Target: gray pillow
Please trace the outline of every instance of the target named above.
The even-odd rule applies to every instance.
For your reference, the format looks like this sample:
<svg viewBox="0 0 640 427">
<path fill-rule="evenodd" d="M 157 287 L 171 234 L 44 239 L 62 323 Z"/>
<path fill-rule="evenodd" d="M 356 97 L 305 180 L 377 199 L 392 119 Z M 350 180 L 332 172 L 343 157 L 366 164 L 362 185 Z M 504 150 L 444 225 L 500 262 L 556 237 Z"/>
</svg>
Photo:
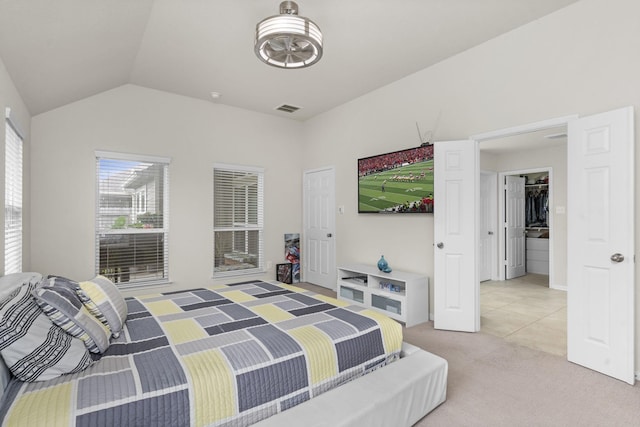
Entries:
<svg viewBox="0 0 640 427">
<path fill-rule="evenodd" d="M 39 307 L 32 296 L 32 292 L 37 284 L 28 282 L 15 289 L 0 302 L 0 354 L 14 376 L 23 381 L 42 381 L 52 379 L 64 374 L 78 372 L 93 364 L 92 357 L 81 340 L 73 337 L 54 324 Z"/>
<path fill-rule="evenodd" d="M 90 280 L 79 282 L 81 291 L 78 295 L 91 314 L 105 323 L 110 329 L 113 336 L 117 339 L 124 326 L 127 316 L 127 306 L 123 297 L 114 283 L 104 276 L 99 275 Z"/>
<path fill-rule="evenodd" d="M 36 286 L 33 292 L 36 302 L 48 317 L 58 326 L 73 336 L 82 340 L 89 351 L 95 353 L 103 353 L 109 346 L 110 330 L 89 312 L 79 298 L 73 285 L 67 281 L 54 278 L 44 279 Z"/>
</svg>

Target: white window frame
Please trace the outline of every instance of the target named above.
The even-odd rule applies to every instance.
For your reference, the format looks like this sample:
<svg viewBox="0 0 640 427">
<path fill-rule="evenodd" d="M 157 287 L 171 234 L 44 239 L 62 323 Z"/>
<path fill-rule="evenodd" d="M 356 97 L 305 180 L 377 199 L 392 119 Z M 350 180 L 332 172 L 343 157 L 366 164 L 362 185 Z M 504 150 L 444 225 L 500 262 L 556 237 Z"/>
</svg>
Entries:
<svg viewBox="0 0 640 427">
<path fill-rule="evenodd" d="M 5 215 L 4 221 L 5 225 L 4 246 L 4 275 L 22 272 L 23 232 L 23 160 L 24 138 L 18 127 L 11 118 L 11 109 L 6 107 L 5 114 Z M 15 210 L 20 212 L 18 217 L 12 214 Z"/>
<path fill-rule="evenodd" d="M 264 273 L 265 258 L 264 253 L 264 168 L 258 167 L 228 164 L 218 163 L 213 164 L 213 186 L 214 190 L 213 199 L 214 206 L 213 213 L 213 260 L 213 278 L 241 276 L 242 275 Z M 243 223 L 234 222 L 232 226 L 216 226 L 215 209 L 216 194 L 215 193 L 215 179 L 216 171 L 225 171 L 231 173 L 248 173 L 255 174 L 257 178 L 257 191 L 256 222 L 255 224 L 247 222 Z M 243 232 L 257 232 L 258 238 L 258 242 L 257 265 L 252 268 L 240 268 L 223 271 L 216 269 L 215 261 L 216 253 L 216 247 L 215 236 L 217 232 Z M 245 216 L 249 216 L 249 210 L 250 206 L 245 205 Z"/>
<path fill-rule="evenodd" d="M 136 288 L 148 286 L 170 284 L 169 273 L 169 173 L 170 158 L 147 155 L 141 155 L 97 150 L 95 154 L 96 162 L 96 212 L 95 217 L 96 221 L 95 228 L 95 274 L 101 274 L 100 267 L 100 237 L 110 234 L 117 235 L 125 234 L 130 235 L 153 234 L 163 234 L 163 277 L 146 280 L 142 280 L 119 282 L 115 284 L 121 288 Z M 136 162 L 145 162 L 164 165 L 163 182 L 163 197 L 162 210 L 163 219 L 161 228 L 132 228 L 108 230 L 100 230 L 101 211 L 100 206 L 100 159 L 118 160 Z M 134 222 L 141 212 L 137 212 L 140 190 L 131 194 L 132 200 L 131 212 Z M 144 199 L 146 213 L 147 204 L 146 193 Z"/>
</svg>

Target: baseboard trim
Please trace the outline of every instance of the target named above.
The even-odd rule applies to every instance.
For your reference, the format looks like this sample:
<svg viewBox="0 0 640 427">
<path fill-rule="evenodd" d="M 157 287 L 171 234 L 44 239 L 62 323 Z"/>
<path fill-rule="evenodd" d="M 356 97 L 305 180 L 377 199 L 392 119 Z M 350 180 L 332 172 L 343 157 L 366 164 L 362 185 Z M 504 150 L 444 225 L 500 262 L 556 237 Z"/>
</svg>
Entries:
<svg viewBox="0 0 640 427">
<path fill-rule="evenodd" d="M 564 291 L 566 292 L 568 289 L 567 285 L 558 285 L 554 284 L 549 286 L 551 290 L 552 289 Z"/>
</svg>

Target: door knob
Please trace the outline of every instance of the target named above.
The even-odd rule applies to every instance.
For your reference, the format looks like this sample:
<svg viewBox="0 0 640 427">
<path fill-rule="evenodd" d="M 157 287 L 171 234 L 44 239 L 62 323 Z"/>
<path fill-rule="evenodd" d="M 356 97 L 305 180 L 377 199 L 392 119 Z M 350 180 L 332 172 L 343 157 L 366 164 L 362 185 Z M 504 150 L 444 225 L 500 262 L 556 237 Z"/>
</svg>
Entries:
<svg viewBox="0 0 640 427">
<path fill-rule="evenodd" d="M 621 262 L 624 260 L 624 256 L 623 255 L 619 253 L 612 254 L 610 258 L 612 262 L 620 263 Z"/>
<path fill-rule="evenodd" d="M 332 233 L 327 233 L 326 237 L 330 238 L 331 236 L 332 238 Z"/>
<path fill-rule="evenodd" d="M 488 235 L 492 235 L 495 233 L 492 231 L 488 231 Z"/>
<path fill-rule="evenodd" d="M 436 246 L 440 249 L 442 249 L 444 246 L 443 242 L 439 242 Z"/>
</svg>

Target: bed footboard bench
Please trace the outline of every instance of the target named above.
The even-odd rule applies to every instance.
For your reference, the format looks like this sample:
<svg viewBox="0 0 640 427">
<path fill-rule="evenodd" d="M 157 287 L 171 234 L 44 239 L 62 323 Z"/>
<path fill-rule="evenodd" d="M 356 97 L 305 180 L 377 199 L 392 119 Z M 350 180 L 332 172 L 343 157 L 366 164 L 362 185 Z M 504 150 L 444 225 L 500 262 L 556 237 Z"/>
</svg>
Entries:
<svg viewBox="0 0 640 427">
<path fill-rule="evenodd" d="M 255 424 L 256 427 L 276 427 L 286 425 L 299 425 L 303 419 L 305 427 L 336 426 L 411 426 L 446 400 L 448 365 L 447 360 L 404 342 L 400 360 L 312 399 L 288 410 Z"/>
</svg>

